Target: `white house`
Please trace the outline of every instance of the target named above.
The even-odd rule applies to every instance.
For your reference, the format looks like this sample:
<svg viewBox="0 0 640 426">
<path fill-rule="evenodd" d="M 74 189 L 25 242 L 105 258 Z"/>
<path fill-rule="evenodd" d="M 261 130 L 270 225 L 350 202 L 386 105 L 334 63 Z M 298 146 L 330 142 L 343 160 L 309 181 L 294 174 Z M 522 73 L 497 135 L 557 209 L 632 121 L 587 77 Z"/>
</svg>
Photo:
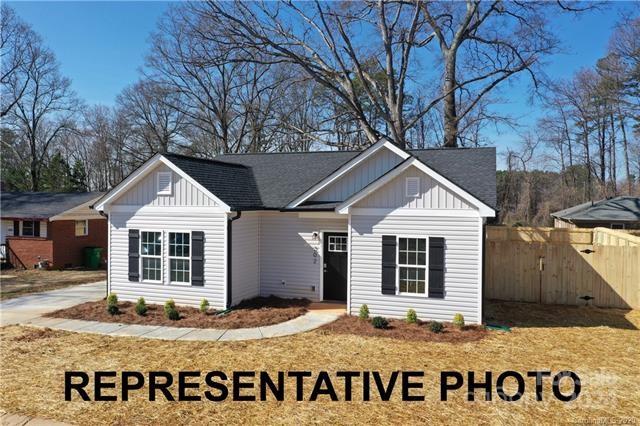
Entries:
<svg viewBox="0 0 640 426">
<path fill-rule="evenodd" d="M 196 305 L 205 297 L 215 308 L 227 308 L 254 296 L 304 297 L 313 301 L 344 300 L 349 313 L 356 314 L 362 304 L 367 304 L 373 316 L 403 317 L 410 307 L 416 310 L 420 319 L 450 320 L 459 311 L 469 323 L 482 321 L 482 282 L 483 228 L 486 218 L 495 216 L 495 152 L 494 148 L 403 150 L 383 139 L 362 152 L 349 151 L 221 155 L 212 161 L 171 154 L 155 155 L 93 206 L 109 216 L 109 291 L 117 293 L 121 300 L 133 301 L 142 296 L 150 303 L 162 303 L 172 297 L 177 304 Z"/>
</svg>

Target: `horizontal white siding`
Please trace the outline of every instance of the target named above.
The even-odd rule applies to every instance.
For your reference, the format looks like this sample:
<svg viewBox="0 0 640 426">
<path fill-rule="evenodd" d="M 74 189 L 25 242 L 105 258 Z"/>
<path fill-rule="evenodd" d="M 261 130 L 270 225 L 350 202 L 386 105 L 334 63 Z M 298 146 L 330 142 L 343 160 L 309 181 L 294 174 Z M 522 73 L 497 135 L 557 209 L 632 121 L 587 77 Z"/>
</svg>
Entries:
<svg viewBox="0 0 640 426">
<path fill-rule="evenodd" d="M 261 295 L 265 296 L 274 295 L 282 297 L 303 297 L 315 301 L 320 300 L 320 282 L 322 267 L 322 257 L 320 235 L 317 240 L 313 240 L 313 233 L 323 231 L 340 231 L 347 232 L 347 219 L 331 219 L 301 218 L 295 213 L 266 213 L 261 216 L 260 231 L 260 261 Z"/>
<path fill-rule="evenodd" d="M 242 301 L 260 295 L 260 247 L 259 243 L 260 217 L 258 213 L 244 212 L 240 218 L 232 222 L 231 238 L 232 244 L 232 300 L 234 305 Z"/>
<path fill-rule="evenodd" d="M 390 182 L 380 188 L 357 203 L 355 207 L 374 208 L 407 208 L 430 209 L 471 209 L 469 204 L 451 191 L 415 167 L 411 167 Z M 405 186 L 407 177 L 416 177 L 420 178 L 420 194 L 416 197 L 407 197 Z"/>
<path fill-rule="evenodd" d="M 312 200 L 319 201 L 342 201 L 354 194 L 401 162 L 403 160 L 397 154 L 385 148 L 383 148 L 348 172 L 312 198 Z"/>
<path fill-rule="evenodd" d="M 388 216 L 353 216 L 351 218 L 351 277 L 350 308 L 351 314 L 357 314 L 362 304 L 367 304 L 372 315 L 379 315 L 389 317 L 405 317 L 408 308 L 415 309 L 420 319 L 429 320 L 451 321 L 455 313 L 462 313 L 468 323 L 480 322 L 479 303 L 480 288 L 479 271 L 481 258 L 480 245 L 480 218 L 460 218 L 394 215 Z M 381 290 L 382 235 L 413 235 L 423 237 L 445 237 L 445 297 L 441 299 L 420 296 L 382 295 Z"/>
<path fill-rule="evenodd" d="M 164 211 L 112 212 L 109 216 L 110 238 L 109 258 L 110 262 L 109 278 L 110 282 L 110 291 L 116 293 L 121 300 L 134 301 L 143 296 L 148 303 L 163 303 L 171 297 L 177 304 L 197 306 L 203 298 L 207 299 L 213 308 L 221 308 L 225 307 L 226 265 L 226 215 L 215 208 L 208 212 L 193 212 L 188 209 L 167 207 Z M 168 231 L 204 231 L 204 286 L 196 286 L 173 284 L 168 283 L 169 271 L 167 256 L 168 250 L 167 235 Z M 163 231 L 163 283 L 129 282 L 128 277 L 128 229 Z"/>
<path fill-rule="evenodd" d="M 215 206 L 216 203 L 188 181 L 163 164 L 160 164 L 150 172 L 115 201 L 114 205 L 156 206 Z M 172 172 L 172 191 L 171 195 L 158 195 L 158 172 Z"/>
</svg>

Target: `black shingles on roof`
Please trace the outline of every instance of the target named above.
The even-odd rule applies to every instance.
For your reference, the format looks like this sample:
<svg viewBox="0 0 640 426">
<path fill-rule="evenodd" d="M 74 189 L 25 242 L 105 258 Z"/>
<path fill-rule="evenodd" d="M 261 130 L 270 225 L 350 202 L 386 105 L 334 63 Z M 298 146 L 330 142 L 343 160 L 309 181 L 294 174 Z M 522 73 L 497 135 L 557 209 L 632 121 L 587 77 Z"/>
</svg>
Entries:
<svg viewBox="0 0 640 426">
<path fill-rule="evenodd" d="M 248 209 L 259 209 L 264 207 L 260 197 L 252 169 L 242 165 L 214 160 L 201 159 L 173 154 L 165 154 L 163 155 L 179 168 L 190 176 L 206 189 L 232 208 L 237 210 Z"/>
<path fill-rule="evenodd" d="M 283 209 L 296 198 L 333 173 L 363 151 L 319 151 L 315 152 L 234 154 L 219 155 L 215 160 L 205 160 L 166 153 L 166 158 L 235 210 L 263 209 Z M 414 150 L 408 152 L 448 179 L 491 207 L 496 207 L 496 157 L 495 148 L 455 148 L 453 149 L 436 149 Z M 304 205 L 303 209 L 330 209 L 330 205 Z"/>
<path fill-rule="evenodd" d="M 3 192 L 0 193 L 0 215 L 4 218 L 47 219 L 66 211 L 98 198 L 105 193 L 96 192 Z"/>
<path fill-rule="evenodd" d="M 607 221 L 620 222 L 640 222 L 640 197 L 622 196 L 595 202 L 588 202 L 550 214 L 554 217 L 566 220 L 586 222 L 592 221 L 595 222 Z"/>
</svg>

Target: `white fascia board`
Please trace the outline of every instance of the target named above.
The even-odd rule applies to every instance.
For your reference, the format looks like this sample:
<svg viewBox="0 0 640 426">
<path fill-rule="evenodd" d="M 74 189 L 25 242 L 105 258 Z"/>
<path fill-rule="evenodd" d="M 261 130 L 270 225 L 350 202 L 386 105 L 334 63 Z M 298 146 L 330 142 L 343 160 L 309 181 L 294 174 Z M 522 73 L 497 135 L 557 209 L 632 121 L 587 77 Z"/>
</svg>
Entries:
<svg viewBox="0 0 640 426">
<path fill-rule="evenodd" d="M 481 217 L 494 217 L 496 211 L 460 187 L 433 170 L 417 158 L 413 158 L 403 163 L 371 184 L 352 196 L 336 207 L 336 212 L 340 214 L 348 214 L 351 206 L 364 198 L 395 178 L 410 167 L 414 166 L 459 196 L 468 201 L 476 207 Z"/>
<path fill-rule="evenodd" d="M 97 212 L 82 212 L 82 210 L 87 209 L 91 209 L 92 205 L 102 197 L 95 197 L 97 198 L 88 201 L 75 207 L 69 209 L 49 218 L 51 222 L 58 220 L 71 220 L 94 219 L 98 219 L 102 217 Z"/>
<path fill-rule="evenodd" d="M 410 154 L 406 152 L 393 143 L 386 139 L 381 139 L 345 164 L 329 176 L 318 183 L 297 198 L 288 205 L 287 208 L 292 208 L 296 207 L 334 182 L 343 176 L 349 171 L 384 147 L 390 150 L 399 156 L 404 160 L 410 156 Z"/>
<path fill-rule="evenodd" d="M 125 192 L 133 184 L 148 174 L 161 162 L 178 174 L 213 200 L 214 200 L 223 211 L 227 212 L 231 211 L 230 206 L 223 202 L 217 197 L 174 164 L 171 161 L 160 154 L 156 154 L 146 162 L 119 184 L 101 198 L 98 203 L 94 206 L 94 210 L 104 211 L 107 206 Z"/>
<path fill-rule="evenodd" d="M 480 218 L 480 214 L 478 210 L 474 209 L 416 209 L 400 208 L 396 209 L 380 208 L 363 208 L 351 207 L 348 212 L 353 215 L 376 216 L 383 216 L 387 217 L 392 216 L 409 216 L 432 217 L 469 217 Z"/>
</svg>

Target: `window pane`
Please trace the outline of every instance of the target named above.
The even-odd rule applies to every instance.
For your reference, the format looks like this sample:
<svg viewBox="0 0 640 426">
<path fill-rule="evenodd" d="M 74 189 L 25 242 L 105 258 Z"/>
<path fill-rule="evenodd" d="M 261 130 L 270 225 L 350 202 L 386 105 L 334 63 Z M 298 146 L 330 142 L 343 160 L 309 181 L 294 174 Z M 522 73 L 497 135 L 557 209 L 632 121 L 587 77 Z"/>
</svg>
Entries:
<svg viewBox="0 0 640 426">
<path fill-rule="evenodd" d="M 424 239 L 419 239 L 418 242 L 418 250 L 421 251 L 426 251 L 426 240 Z"/>
<path fill-rule="evenodd" d="M 419 282 L 418 285 L 418 293 L 425 293 L 425 283 L 423 282 Z"/>
<path fill-rule="evenodd" d="M 409 250 L 414 251 L 416 250 L 416 239 L 409 239 L 408 242 L 408 246 Z"/>
<path fill-rule="evenodd" d="M 418 254 L 418 260 L 417 264 L 420 265 L 426 265 L 426 253 L 421 252 L 419 253 Z"/>
<path fill-rule="evenodd" d="M 182 282 L 189 282 L 190 273 L 190 261 L 187 259 L 170 259 L 170 275 L 171 281 Z"/>
<path fill-rule="evenodd" d="M 153 258 L 143 257 L 142 260 L 143 276 L 143 280 L 150 280 L 161 281 L 161 261 L 157 258 Z"/>
<path fill-rule="evenodd" d="M 406 250 L 407 246 L 407 239 L 405 238 L 400 238 L 399 241 L 399 249 L 402 250 Z"/>
</svg>

